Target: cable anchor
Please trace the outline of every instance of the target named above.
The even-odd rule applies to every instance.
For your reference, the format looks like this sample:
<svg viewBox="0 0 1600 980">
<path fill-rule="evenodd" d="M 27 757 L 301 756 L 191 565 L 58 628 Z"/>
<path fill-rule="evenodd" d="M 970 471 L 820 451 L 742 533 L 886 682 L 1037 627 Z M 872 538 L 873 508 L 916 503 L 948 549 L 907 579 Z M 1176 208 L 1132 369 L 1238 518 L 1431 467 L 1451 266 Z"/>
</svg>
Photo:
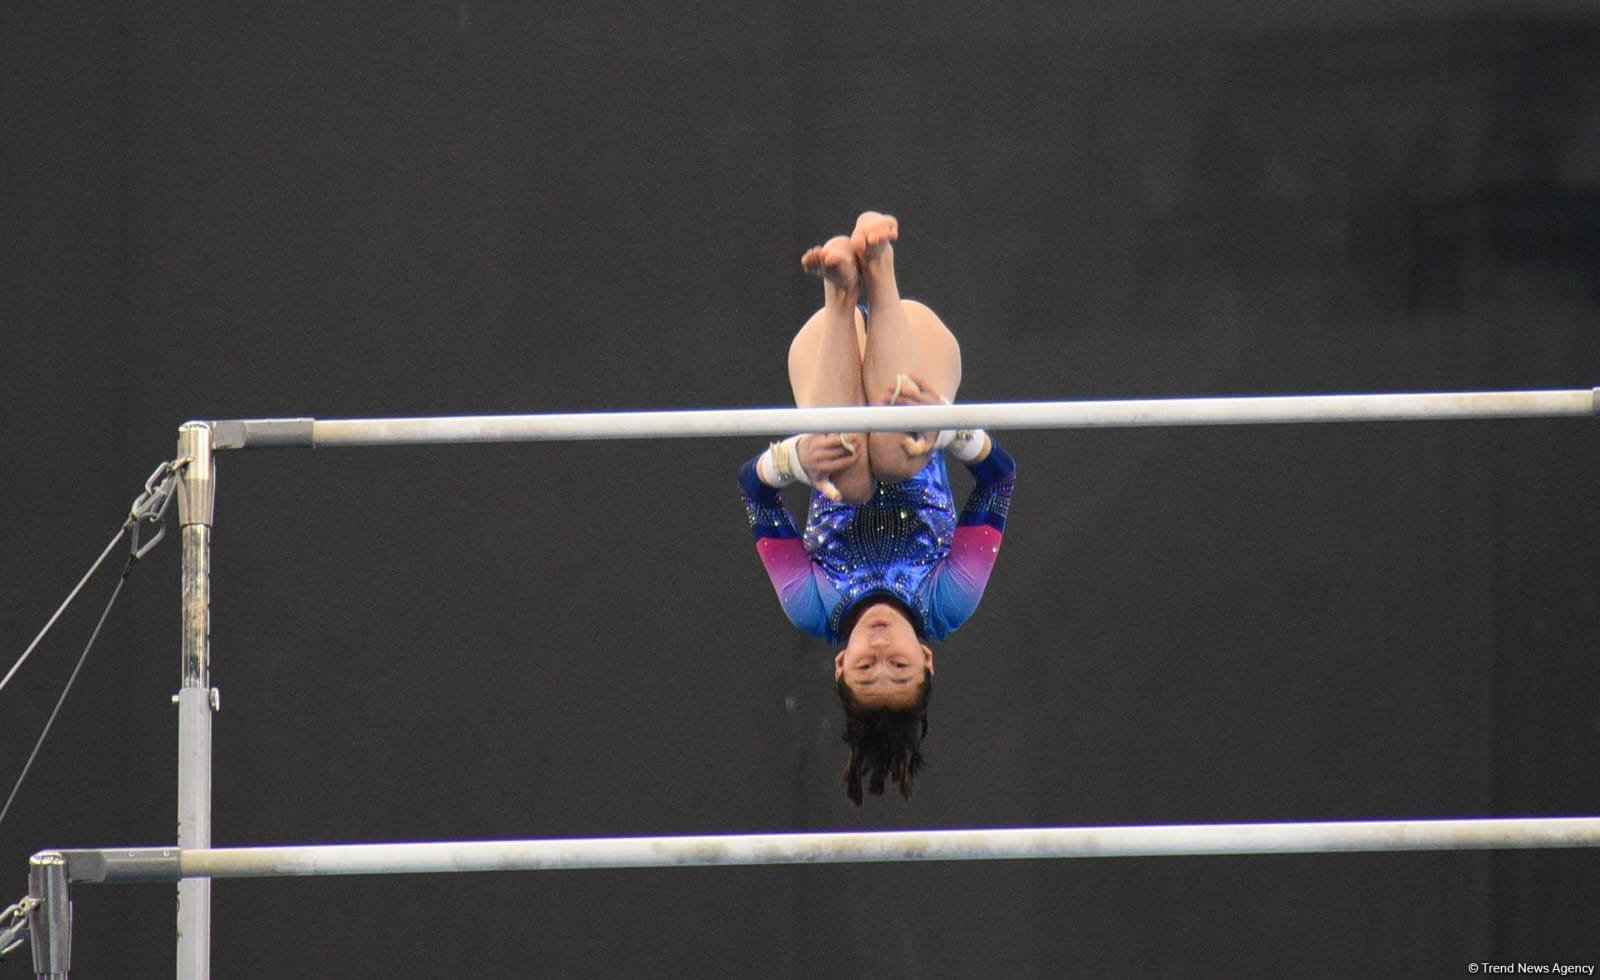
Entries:
<svg viewBox="0 0 1600 980">
<path fill-rule="evenodd" d="M 173 499 L 180 473 L 190 461 L 187 456 L 161 463 L 152 473 L 145 483 L 143 492 L 133 502 L 125 527 L 131 530 L 130 550 L 132 560 L 141 559 L 164 538 L 166 531 L 164 516 Z M 156 526 L 155 536 L 141 543 L 140 523 L 150 523 Z"/>
<path fill-rule="evenodd" d="M 0 960 L 21 947 L 27 938 L 28 928 L 28 914 L 42 902 L 39 898 L 25 897 L 18 902 L 6 908 L 0 915 Z"/>
</svg>

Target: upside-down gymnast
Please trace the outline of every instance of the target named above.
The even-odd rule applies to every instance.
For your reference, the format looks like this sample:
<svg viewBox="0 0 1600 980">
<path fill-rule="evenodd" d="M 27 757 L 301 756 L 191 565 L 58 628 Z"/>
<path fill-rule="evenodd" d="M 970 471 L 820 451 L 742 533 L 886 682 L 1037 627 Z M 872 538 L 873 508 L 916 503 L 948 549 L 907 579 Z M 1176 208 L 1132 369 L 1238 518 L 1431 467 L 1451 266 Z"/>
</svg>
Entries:
<svg viewBox="0 0 1600 980">
<path fill-rule="evenodd" d="M 844 646 L 835 659 L 835 683 L 846 717 L 845 740 L 851 749 L 843 775 L 848 797 L 860 806 L 865 776 L 868 791 L 880 796 L 890 778 L 908 800 L 919 768 L 933 674 L 932 640 L 942 639 L 969 619 L 981 598 L 1001 544 L 1016 469 L 1013 459 L 981 429 L 953 432 L 800 434 L 774 444 L 742 467 L 739 483 L 760 558 L 788 617 L 798 629 Z M 787 367 L 797 407 L 946 403 L 955 399 L 961 380 L 961 355 L 955 336 L 931 309 L 899 295 L 893 263 L 899 224 L 891 217 L 870 211 L 860 216 L 851 236 L 839 236 L 804 253 L 802 267 L 823 281 L 825 305 L 808 319 L 791 344 Z M 777 489 L 797 480 L 813 487 L 805 530 L 799 532 Z M 964 462 L 976 481 L 958 517 L 955 511 L 944 454 Z"/>
</svg>

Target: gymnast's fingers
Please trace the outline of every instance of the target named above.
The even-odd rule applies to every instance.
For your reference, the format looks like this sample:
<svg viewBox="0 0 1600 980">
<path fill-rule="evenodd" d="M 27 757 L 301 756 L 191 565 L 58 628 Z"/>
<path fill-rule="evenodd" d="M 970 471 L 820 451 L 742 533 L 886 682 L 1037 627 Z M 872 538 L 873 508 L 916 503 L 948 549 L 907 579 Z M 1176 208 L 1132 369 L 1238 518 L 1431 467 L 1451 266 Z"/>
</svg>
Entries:
<svg viewBox="0 0 1600 980">
<path fill-rule="evenodd" d="M 818 437 L 808 448 L 807 455 L 809 460 L 814 462 L 848 460 L 855 455 L 855 449 L 839 436 Z"/>
<path fill-rule="evenodd" d="M 920 404 L 949 404 L 949 400 L 934 389 L 924 378 L 914 373 L 908 373 L 901 376 L 909 383 L 900 383 L 901 398 L 905 401 Z"/>
</svg>

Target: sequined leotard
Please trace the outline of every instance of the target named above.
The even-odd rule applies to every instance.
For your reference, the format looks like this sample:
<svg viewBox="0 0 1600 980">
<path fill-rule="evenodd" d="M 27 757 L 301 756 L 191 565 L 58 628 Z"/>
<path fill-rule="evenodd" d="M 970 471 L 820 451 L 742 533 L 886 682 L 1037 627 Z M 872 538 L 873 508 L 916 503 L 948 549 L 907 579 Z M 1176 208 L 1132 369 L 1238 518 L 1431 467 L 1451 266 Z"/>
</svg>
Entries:
<svg viewBox="0 0 1600 980">
<path fill-rule="evenodd" d="M 797 628 L 835 643 L 842 640 L 841 628 L 850 612 L 871 596 L 893 596 L 913 612 L 918 635 L 940 640 L 963 624 L 977 606 L 1000 548 L 1015 474 L 1015 461 L 995 442 L 987 458 L 969 468 L 977 481 L 958 518 L 955 513 L 943 453 L 935 453 L 921 472 L 905 482 L 879 485 L 873 499 L 862 505 L 837 504 L 813 492 L 804 535 L 799 532 L 778 491 L 759 481 L 754 458 L 741 468 L 739 483 L 759 555 L 786 614 Z"/>
</svg>

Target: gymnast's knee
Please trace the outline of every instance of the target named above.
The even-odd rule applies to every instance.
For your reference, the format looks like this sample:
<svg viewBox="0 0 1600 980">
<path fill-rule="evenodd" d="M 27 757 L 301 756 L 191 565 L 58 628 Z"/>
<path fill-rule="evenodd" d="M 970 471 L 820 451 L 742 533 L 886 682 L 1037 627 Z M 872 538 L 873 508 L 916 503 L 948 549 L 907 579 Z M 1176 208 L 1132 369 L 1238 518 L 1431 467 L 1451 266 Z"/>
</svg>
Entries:
<svg viewBox="0 0 1600 980">
<path fill-rule="evenodd" d="M 843 502 L 855 505 L 863 504 L 871 500 L 876 491 L 877 482 L 867 449 L 868 443 L 866 434 L 857 433 L 846 437 L 861 448 L 861 458 L 846 469 L 835 474 L 832 479 L 835 486 L 839 491 Z"/>
<path fill-rule="evenodd" d="M 928 464 L 927 455 L 911 456 L 904 449 L 905 433 L 879 432 L 871 435 L 868 443 L 873 472 L 876 480 L 885 483 L 896 483 L 912 478 Z"/>
</svg>

